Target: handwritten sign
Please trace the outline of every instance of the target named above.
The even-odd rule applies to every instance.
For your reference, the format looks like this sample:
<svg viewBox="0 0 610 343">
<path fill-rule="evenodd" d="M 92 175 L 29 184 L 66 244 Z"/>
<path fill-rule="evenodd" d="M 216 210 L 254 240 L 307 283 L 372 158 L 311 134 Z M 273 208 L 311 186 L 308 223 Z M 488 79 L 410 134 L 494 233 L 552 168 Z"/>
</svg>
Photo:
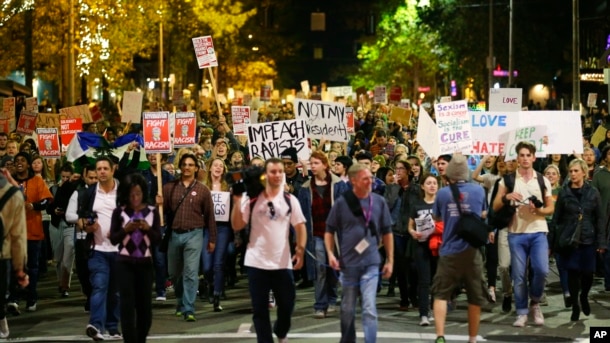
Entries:
<svg viewBox="0 0 610 343">
<path fill-rule="evenodd" d="M 420 107 L 418 118 L 418 122 L 417 131 L 420 133 L 427 133 L 425 134 L 418 134 L 417 140 L 423 148 L 428 155 L 432 157 L 436 157 L 440 155 L 440 150 L 438 138 L 438 129 L 436 125 L 427 112 L 423 107 Z"/>
<path fill-rule="evenodd" d="M 36 117 L 38 113 L 33 111 L 29 111 L 23 110 L 21 113 L 18 124 L 17 125 L 16 132 L 23 135 L 30 135 L 34 132 L 36 125 Z"/>
<path fill-rule="evenodd" d="M 60 158 L 61 156 L 58 131 L 56 128 L 37 128 L 36 130 L 40 156 L 47 158 Z"/>
<path fill-rule="evenodd" d="M 510 131 L 502 135 L 500 139 L 503 141 L 506 147 L 505 152 L 505 160 L 514 160 L 518 157 L 515 148 L 519 142 L 525 141 L 533 144 L 536 148 L 536 157 L 545 157 L 547 153 L 545 151 L 547 144 L 547 126 L 539 125 L 533 126 L 521 127 L 515 130 Z"/>
<path fill-rule="evenodd" d="M 437 122 L 440 154 L 449 154 L 472 149 L 472 132 L 467 103 L 465 100 L 461 100 L 447 103 L 441 103 L 434 105 Z"/>
<path fill-rule="evenodd" d="M 246 127 L 251 123 L 250 114 L 250 106 L 232 106 L 231 109 L 233 125 L 233 130 L 234 134 L 239 135 L 245 135 L 247 130 Z"/>
<path fill-rule="evenodd" d="M 196 142 L 196 117 L 195 112 L 175 112 L 175 129 L 170 132 L 174 132 L 174 147 L 189 147 L 193 146 Z"/>
<path fill-rule="evenodd" d="M 80 106 L 75 106 L 63 108 L 59 110 L 60 114 L 64 114 L 68 118 L 82 118 L 83 123 L 89 123 L 94 122 L 88 105 L 78 105 Z"/>
<path fill-rule="evenodd" d="M 577 111 L 521 111 L 519 114 L 519 128 L 535 126 L 547 126 L 546 136 L 548 137 L 548 142 L 544 150 L 546 154 L 570 154 L 574 152 L 579 153 L 583 152 L 582 136 L 583 136 L 580 118 L 580 113 Z"/>
<path fill-rule="evenodd" d="M 201 36 L 203 37 L 192 38 L 192 40 L 197 60 L 200 69 L 212 67 L 217 67 L 218 63 L 214 48 L 213 42 L 211 36 Z"/>
<path fill-rule="evenodd" d="M 605 139 L 606 135 L 607 129 L 601 125 L 599 125 L 594 133 L 591 137 L 590 141 L 593 146 L 598 146 L 600 142 L 601 142 Z"/>
<path fill-rule="evenodd" d="M 522 107 L 522 88 L 491 88 L 489 92 L 489 111 L 504 112 L 519 112 Z"/>
<path fill-rule="evenodd" d="M 381 85 L 379 86 L 375 86 L 374 91 L 374 103 L 377 104 L 383 104 L 387 103 L 387 101 L 386 86 Z"/>
<path fill-rule="evenodd" d="M 352 86 L 340 86 L 336 87 L 327 87 L 327 89 L 328 93 L 335 97 L 348 97 L 352 95 L 353 91 L 353 90 Z"/>
<path fill-rule="evenodd" d="M 127 123 L 127 122 L 136 123 L 141 123 L 142 104 L 143 98 L 143 93 L 139 92 L 131 91 L 126 91 L 123 93 L 123 97 L 122 116 L 121 121 Z"/>
<path fill-rule="evenodd" d="M 211 191 L 211 195 L 214 209 L 215 220 L 218 222 L 228 222 L 230 214 L 230 192 Z"/>
<path fill-rule="evenodd" d="M 169 112 L 143 112 L 143 128 L 145 148 L 148 153 L 170 153 L 172 149 L 170 141 L 170 133 Z"/>
<path fill-rule="evenodd" d="M 518 113 L 510 112 L 488 112 L 470 111 L 469 114 L 471 119 L 472 135 L 472 149 L 467 152 L 462 151 L 467 154 L 480 155 L 490 155 L 497 156 L 504 153 L 505 141 L 499 139 L 501 135 L 510 131 L 518 128 L 519 117 Z"/>
<path fill-rule="evenodd" d="M 307 128 L 304 120 L 294 119 L 296 120 L 288 120 L 257 124 L 252 124 L 248 126 L 248 144 L 251 157 L 259 156 L 264 159 L 272 157 L 279 157 L 282 152 L 286 149 L 292 147 L 296 148 L 299 160 L 308 160 L 310 154 L 307 142 L 308 137 L 307 132 Z"/>
<path fill-rule="evenodd" d="M 347 119 L 345 113 L 345 105 L 340 103 L 326 102 L 314 100 L 294 99 L 295 118 L 305 120 L 308 128 L 308 132 L 311 138 L 331 140 L 334 141 L 346 142 L 350 139 L 347 130 Z"/>
<path fill-rule="evenodd" d="M 44 128 L 55 128 L 60 129 L 60 118 L 63 116 L 65 119 L 66 117 L 67 116 L 58 114 L 52 113 L 39 113 L 37 117 L 36 124 L 37 127 Z"/>
</svg>

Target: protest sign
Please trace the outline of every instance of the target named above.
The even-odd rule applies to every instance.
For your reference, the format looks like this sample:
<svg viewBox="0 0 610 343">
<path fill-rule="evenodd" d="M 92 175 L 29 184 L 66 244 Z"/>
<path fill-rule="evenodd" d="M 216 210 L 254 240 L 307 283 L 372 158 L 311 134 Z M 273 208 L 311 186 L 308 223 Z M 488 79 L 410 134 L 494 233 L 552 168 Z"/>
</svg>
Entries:
<svg viewBox="0 0 610 343">
<path fill-rule="evenodd" d="M 2 132 L 7 133 L 11 131 L 9 125 L 9 120 L 7 119 L 0 119 L 0 132 Z"/>
<path fill-rule="evenodd" d="M 350 86 L 340 86 L 336 87 L 327 87 L 327 89 L 328 93 L 335 97 L 348 97 L 352 95 L 353 91 L 352 87 Z"/>
<path fill-rule="evenodd" d="M 607 129 L 601 125 L 599 125 L 596 130 L 592 136 L 590 140 L 591 145 L 598 147 L 599 143 L 605 140 Z"/>
<path fill-rule="evenodd" d="M 452 101 L 452 97 L 450 96 L 443 96 L 441 97 L 439 102 L 442 103 L 450 102 Z"/>
<path fill-rule="evenodd" d="M 396 104 L 400 102 L 402 97 L 402 88 L 398 86 L 392 86 L 390 90 L 390 103 L 392 103 Z"/>
<path fill-rule="evenodd" d="M 386 86 L 380 85 L 382 86 L 375 86 L 374 91 L 374 103 L 377 104 L 383 104 L 387 103 L 387 101 Z"/>
<path fill-rule="evenodd" d="M 250 122 L 251 124 L 258 123 L 258 110 L 252 109 L 250 115 Z"/>
<path fill-rule="evenodd" d="M 59 110 L 60 114 L 64 114 L 68 118 L 82 118 L 83 123 L 89 123 L 93 122 L 89 107 L 88 105 L 79 105 L 77 106 L 67 107 Z"/>
<path fill-rule="evenodd" d="M 39 155 L 45 158 L 60 158 L 61 156 L 58 131 L 56 128 L 38 128 L 36 129 L 39 151 Z"/>
<path fill-rule="evenodd" d="M 239 135 L 246 135 L 246 127 L 251 123 L 250 116 L 250 106 L 232 106 L 231 109 L 233 125 L 233 130 L 234 134 Z"/>
<path fill-rule="evenodd" d="M 228 222 L 230 214 L 230 192 L 211 191 L 211 195 L 214 209 L 215 220 L 218 222 Z"/>
<path fill-rule="evenodd" d="M 174 134 L 174 147 L 178 148 L 183 147 L 192 147 L 196 142 L 196 117 L 195 112 L 175 112 L 175 130 L 171 130 Z"/>
<path fill-rule="evenodd" d="M 581 125 L 580 114 L 578 111 L 521 111 L 519 114 L 519 128 L 523 127 L 540 126 L 547 126 L 546 136 L 548 137 L 548 143 L 544 148 L 545 154 L 571 154 L 575 152 L 579 154 L 583 152 L 583 144 L 582 140 L 583 134 Z M 539 145 L 537 149 L 541 150 Z"/>
<path fill-rule="evenodd" d="M 307 96 L 309 94 L 310 90 L 310 86 L 308 80 L 303 80 L 305 81 L 301 81 L 301 89 L 303 93 Z"/>
<path fill-rule="evenodd" d="M 411 109 L 407 109 L 400 107 L 393 107 L 391 111 L 390 118 L 392 121 L 400 123 L 407 128 L 410 124 L 411 116 Z"/>
<path fill-rule="evenodd" d="M 8 120 L 15 119 L 16 116 L 15 111 L 15 107 L 16 101 L 14 97 L 7 97 L 9 98 L 4 98 L 2 102 L 2 112 L 0 116 L 1 117 Z"/>
<path fill-rule="evenodd" d="M 436 157 L 440 155 L 440 152 L 438 136 L 438 129 L 436 125 L 427 112 L 423 107 L 420 107 L 418 118 L 418 124 L 417 129 L 418 135 L 417 140 L 429 157 Z"/>
<path fill-rule="evenodd" d="M 355 127 L 354 112 L 353 107 L 345 107 L 345 111 L 347 122 L 347 130 L 348 134 L 354 134 L 355 132 Z"/>
<path fill-rule="evenodd" d="M 62 115 L 53 113 L 39 113 L 37 116 L 36 123 L 36 127 L 43 128 L 55 128 L 60 129 L 60 119 Z M 67 116 L 63 115 L 63 116 L 64 118 Z M 82 121 L 81 117 L 79 119 Z"/>
<path fill-rule="evenodd" d="M 20 134 L 26 135 L 30 135 L 33 133 L 36 126 L 36 117 L 38 113 L 33 111 L 29 111 L 23 110 L 21 113 L 18 124 L 17 125 L 16 132 Z"/>
<path fill-rule="evenodd" d="M 307 142 L 308 137 L 306 125 L 304 120 L 297 119 L 293 120 L 288 120 L 257 124 L 252 124 L 248 126 L 248 144 L 251 158 L 257 156 L 266 159 L 273 157 L 279 157 L 282 152 L 286 149 L 292 147 L 296 148 L 299 160 L 308 160 L 310 154 Z"/>
<path fill-rule="evenodd" d="M 521 110 L 522 104 L 522 88 L 491 88 L 489 91 L 489 111 L 502 112 L 517 112 Z"/>
<path fill-rule="evenodd" d="M 82 131 L 82 118 L 66 118 L 64 119 L 60 119 L 60 131 L 62 147 L 62 150 L 67 150 L 67 147 L 75 135 L 77 133 Z M 40 113 L 39 116 L 40 119 Z"/>
<path fill-rule="evenodd" d="M 25 98 L 25 110 L 27 111 L 38 112 L 38 105 L 37 98 L 35 97 Z"/>
<path fill-rule="evenodd" d="M 269 85 L 264 85 L 261 87 L 260 94 L 260 101 L 267 102 L 271 100 L 271 89 Z"/>
<path fill-rule="evenodd" d="M 472 147 L 472 129 L 466 100 L 461 100 L 452 102 L 436 104 L 434 108 L 437 122 L 440 154 L 451 154 L 456 152 L 469 151 Z"/>
<path fill-rule="evenodd" d="M 308 128 L 308 133 L 311 138 L 345 142 L 349 141 L 349 136 L 347 130 L 347 119 L 345 113 L 345 108 L 344 104 L 329 102 L 324 102 L 315 100 L 295 99 L 294 104 L 295 118 L 305 120 Z"/>
<path fill-rule="evenodd" d="M 505 142 L 500 139 L 500 136 L 505 133 L 518 128 L 519 122 L 519 117 L 518 113 L 512 112 L 490 112 L 470 111 L 469 114 L 471 119 L 472 135 L 472 150 L 462 152 L 466 154 L 481 155 L 490 155 L 497 156 L 504 153 Z"/>
<path fill-rule="evenodd" d="M 548 142 L 547 131 L 547 125 L 536 125 L 534 126 L 529 126 L 521 127 L 515 130 L 510 131 L 501 135 L 500 139 L 506 147 L 504 155 L 506 161 L 515 160 L 517 157 L 517 153 L 515 149 L 518 143 L 524 141 L 531 143 L 536 147 L 536 157 L 546 157 L 547 153 L 545 151 Z"/>
<path fill-rule="evenodd" d="M 588 93 L 587 102 L 587 107 L 598 107 L 596 106 L 597 100 L 597 93 Z"/>
<path fill-rule="evenodd" d="M 143 112 L 143 128 L 145 148 L 147 153 L 171 153 L 169 113 L 167 112 Z"/>
<path fill-rule="evenodd" d="M 203 37 L 192 38 L 192 40 L 197 60 L 200 69 L 213 67 L 217 67 L 218 63 L 213 44 L 212 36 L 201 36 Z"/>
<path fill-rule="evenodd" d="M 96 122 L 103 119 L 103 115 L 98 105 L 94 105 L 94 106 L 90 108 L 90 111 L 93 122 Z"/>
<path fill-rule="evenodd" d="M 129 122 L 134 123 L 140 123 L 141 121 L 142 110 L 143 92 L 128 91 L 124 91 L 123 95 L 122 116 L 121 121 L 127 123 Z"/>
</svg>

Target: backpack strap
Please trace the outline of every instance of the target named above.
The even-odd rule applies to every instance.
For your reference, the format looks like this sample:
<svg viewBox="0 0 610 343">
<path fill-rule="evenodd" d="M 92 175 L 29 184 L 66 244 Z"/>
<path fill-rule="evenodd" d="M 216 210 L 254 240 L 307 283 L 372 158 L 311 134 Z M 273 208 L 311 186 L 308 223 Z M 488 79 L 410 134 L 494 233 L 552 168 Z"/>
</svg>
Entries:
<svg viewBox="0 0 610 343">
<path fill-rule="evenodd" d="M 19 188 L 14 186 L 10 186 L 6 191 L 0 200 L 0 210 L 1 212 L 3 208 L 12 195 L 16 193 L 16 192 L 20 190 Z"/>
<path fill-rule="evenodd" d="M 544 204 L 544 202 L 546 187 L 544 180 L 544 176 L 540 173 L 536 171 L 537 176 L 537 180 L 541 191 L 541 196 L 542 198 L 541 200 Z"/>
</svg>

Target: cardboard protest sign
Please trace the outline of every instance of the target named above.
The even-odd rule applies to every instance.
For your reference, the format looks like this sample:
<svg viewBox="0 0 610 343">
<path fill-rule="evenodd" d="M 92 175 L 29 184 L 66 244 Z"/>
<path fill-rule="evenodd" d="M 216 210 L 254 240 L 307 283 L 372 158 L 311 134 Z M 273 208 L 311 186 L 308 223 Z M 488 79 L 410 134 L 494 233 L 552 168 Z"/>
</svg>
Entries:
<svg viewBox="0 0 610 343">
<path fill-rule="evenodd" d="M 451 154 L 457 152 L 469 151 L 472 147 L 472 129 L 466 100 L 461 100 L 447 103 L 440 103 L 435 105 L 435 111 L 439 142 L 440 154 Z"/>
<path fill-rule="evenodd" d="M 418 135 L 417 140 L 427 154 L 432 157 L 436 157 L 440 155 L 440 150 L 438 136 L 438 129 L 436 125 L 427 112 L 423 107 L 420 107 L 418 118 L 418 124 L 417 129 Z"/>
<path fill-rule="evenodd" d="M 77 106 L 67 107 L 59 110 L 60 114 L 64 114 L 68 118 L 82 118 L 83 123 L 89 123 L 93 122 L 90 110 L 88 105 L 79 105 Z"/>
<path fill-rule="evenodd" d="M 347 130 L 348 134 L 354 134 L 355 132 L 355 125 L 354 112 L 353 107 L 345 107 L 345 110 L 347 122 Z"/>
<path fill-rule="evenodd" d="M 308 128 L 308 133 L 311 138 L 345 142 L 349 141 L 349 136 L 347 130 L 347 119 L 345 113 L 345 108 L 344 104 L 329 102 L 324 102 L 315 100 L 295 99 L 294 104 L 295 118 L 305 120 Z"/>
<path fill-rule="evenodd" d="M 121 121 L 127 123 L 129 122 L 134 123 L 140 123 L 141 121 L 142 109 L 143 93 L 139 92 L 129 91 L 124 91 L 123 95 L 122 116 Z"/>
<path fill-rule="evenodd" d="M 192 40 L 197 60 L 200 69 L 212 67 L 217 67 L 218 63 L 213 44 L 212 37 L 210 36 L 201 36 L 203 37 L 192 38 Z"/>
<path fill-rule="evenodd" d="M 502 112 L 517 112 L 521 110 L 522 104 L 522 88 L 491 88 L 489 92 L 489 111 Z"/>
<path fill-rule="evenodd" d="M 18 124 L 17 125 L 16 132 L 20 134 L 26 135 L 30 135 L 34 132 L 36 125 L 36 117 L 38 113 L 33 111 L 29 111 L 23 110 L 21 113 Z"/>
<path fill-rule="evenodd" d="M 250 106 L 231 106 L 231 110 L 233 125 L 233 130 L 234 134 L 239 135 L 245 135 L 247 130 L 246 127 L 251 123 L 250 114 Z"/>
<path fill-rule="evenodd" d="M 353 91 L 353 90 L 352 86 L 340 86 L 336 87 L 327 87 L 327 92 L 333 96 L 336 97 L 348 97 L 352 95 Z"/>
<path fill-rule="evenodd" d="M 526 141 L 532 143 L 536 148 L 536 157 L 546 157 L 545 147 L 547 146 L 547 125 L 537 125 L 531 126 L 521 127 L 503 134 L 499 139 L 504 142 L 505 148 L 505 161 L 515 160 L 517 157 L 517 153 L 515 149 L 518 143 L 522 141 Z"/>
<path fill-rule="evenodd" d="M 60 119 L 60 132 L 61 136 L 62 150 L 66 151 L 68 146 L 73 138 L 74 138 L 75 134 L 82 131 L 82 118 L 66 118 L 64 119 Z"/>
<path fill-rule="evenodd" d="M 174 133 L 174 147 L 189 147 L 193 146 L 196 142 L 196 117 L 195 112 L 175 112 L 175 130 L 170 131 Z"/>
<path fill-rule="evenodd" d="M 147 153 L 170 153 L 172 149 L 170 141 L 170 133 L 169 112 L 143 112 L 143 127 L 145 148 Z"/>
<path fill-rule="evenodd" d="M 604 140 L 606 135 L 607 129 L 601 125 L 599 125 L 594 133 L 591 137 L 590 141 L 592 145 L 597 147 L 601 141 L 602 142 Z"/>
<path fill-rule="evenodd" d="M 35 97 L 25 98 L 25 110 L 28 111 L 38 112 L 38 105 L 37 98 Z"/>
<path fill-rule="evenodd" d="M 310 155 L 307 140 L 308 138 L 306 125 L 304 120 L 294 119 L 296 120 L 288 120 L 257 124 L 252 124 L 248 126 L 248 144 L 251 158 L 257 156 L 266 159 L 273 157 L 279 157 L 282 152 L 286 149 L 292 147 L 296 148 L 297 154 L 299 160 L 308 160 Z"/>
<path fill-rule="evenodd" d="M 2 102 L 2 111 L 0 114 L 0 118 L 9 120 L 14 119 L 15 119 L 16 115 L 15 113 L 16 101 L 14 97 L 10 97 L 8 98 L 4 98 Z"/>
<path fill-rule="evenodd" d="M 518 113 L 512 112 L 490 112 L 470 111 L 469 114 L 471 119 L 472 135 L 472 149 L 468 152 L 463 153 L 477 155 L 490 155 L 497 156 L 503 154 L 505 149 L 505 141 L 500 139 L 501 135 L 505 133 L 518 128 L 519 122 L 519 117 Z"/>
<path fill-rule="evenodd" d="M 310 90 L 310 86 L 308 80 L 303 80 L 305 81 L 301 81 L 301 89 L 303 93 L 307 96 L 309 94 Z"/>
<path fill-rule="evenodd" d="M 597 93 L 588 93 L 587 102 L 587 107 L 598 107 L 596 106 L 597 100 Z"/>
<path fill-rule="evenodd" d="M 36 129 L 39 151 L 40 156 L 47 158 L 60 158 L 61 154 L 58 131 L 56 128 L 38 128 Z"/>
<path fill-rule="evenodd" d="M 261 87 L 260 94 L 260 101 L 266 102 L 271 101 L 271 89 L 269 85 L 264 85 Z"/>
<path fill-rule="evenodd" d="M 390 118 L 392 121 L 400 123 L 407 128 L 410 124 L 411 116 L 411 109 L 407 109 L 400 107 L 393 107 L 391 111 Z"/>
<path fill-rule="evenodd" d="M 380 85 L 382 86 L 375 86 L 374 93 L 374 103 L 377 104 L 383 104 L 387 103 L 387 101 L 386 86 Z"/>
<path fill-rule="evenodd" d="M 37 116 L 36 123 L 36 127 L 49 128 L 55 128 L 60 129 L 60 118 L 63 116 L 59 114 L 49 113 L 39 113 Z M 63 115 L 64 119 L 67 116 Z M 77 118 L 80 119 L 82 122 L 82 118 Z"/>
<path fill-rule="evenodd" d="M 398 103 L 401 101 L 402 95 L 402 88 L 398 86 L 392 86 L 390 90 L 390 103 Z"/>
<path fill-rule="evenodd" d="M 228 222 L 230 214 L 230 192 L 211 191 L 211 195 L 214 209 L 215 221 Z"/>
</svg>

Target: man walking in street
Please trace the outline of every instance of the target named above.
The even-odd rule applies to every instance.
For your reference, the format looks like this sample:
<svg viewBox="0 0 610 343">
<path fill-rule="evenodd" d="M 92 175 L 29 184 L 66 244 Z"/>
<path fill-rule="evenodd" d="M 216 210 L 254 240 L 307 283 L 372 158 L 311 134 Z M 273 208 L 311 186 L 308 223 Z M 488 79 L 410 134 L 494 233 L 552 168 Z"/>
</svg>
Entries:
<svg viewBox="0 0 610 343">
<path fill-rule="evenodd" d="M 548 256 L 549 247 L 547 239 L 548 227 L 545 217 L 553 214 L 554 208 L 551 185 L 548 179 L 533 169 L 535 159 L 536 147 L 531 143 L 523 141 L 516 145 L 517 161 L 519 166 L 514 176 L 513 189 L 507 189 L 504 178 L 499 182 L 498 191 L 493 203 L 493 209 L 496 214 L 504 206 L 516 206 L 516 211 L 508 227 L 508 239 L 511 258 L 512 277 L 517 318 L 512 326 L 523 327 L 527 324 L 528 312 L 532 311 L 535 325 L 544 325 L 544 317 L 539 305 L 544 290 L 546 277 L 549 271 Z M 530 285 L 528 291 L 528 261 L 531 266 Z M 539 183 L 539 178 L 543 178 L 544 188 Z M 531 299 L 528 310 L 528 294 Z"/>
<path fill-rule="evenodd" d="M 377 335 L 377 320 L 376 297 L 381 258 L 377 248 L 381 240 L 385 249 L 386 259 L 382 271 L 383 278 L 388 278 L 392 275 L 394 251 L 391 216 L 388 206 L 383 197 L 372 192 L 373 176 L 368 166 L 357 162 L 349 168 L 348 173 L 353 190 L 345 192 L 335 203 L 328 216 L 325 237 L 325 245 L 330 266 L 341 273 L 340 279 L 342 284 L 341 319 L 341 343 L 351 343 L 356 341 L 355 319 L 357 298 L 361 294 L 362 324 L 366 343 L 372 343 L 376 341 Z M 338 247 L 335 246 L 335 235 L 338 240 Z"/>
<path fill-rule="evenodd" d="M 290 328 L 296 295 L 292 270 L 298 270 L 303 267 L 304 253 L 307 237 L 305 225 L 305 219 L 297 198 L 282 189 L 285 176 L 282 159 L 270 158 L 265 162 L 264 173 L 266 180 L 265 189 L 255 198 L 243 197 L 243 183 L 236 183 L 232 189 L 234 205 L 231 214 L 233 230 L 239 231 L 249 224 L 250 230 L 244 266 L 248 267 L 248 279 L 253 311 L 253 320 L 258 343 L 273 343 L 272 331 L 278 338 L 278 342 L 283 343 L 287 342 L 287 335 Z M 273 291 L 277 307 L 277 320 L 272 329 L 270 318 L 268 297 L 269 291 Z M 291 224 L 296 234 L 296 251 L 291 259 L 289 233 Z"/>
<path fill-rule="evenodd" d="M 157 203 L 161 202 L 168 213 L 168 228 L 172 230 L 167 253 L 169 277 L 173 280 L 176 299 L 176 316 L 183 316 L 186 321 L 191 322 L 196 321 L 195 312 L 195 303 L 198 287 L 198 274 L 204 238 L 204 229 L 209 231 L 209 242 L 206 248 L 209 253 L 214 251 L 216 240 L 216 224 L 211 193 L 209 189 L 195 178 L 199 170 L 197 157 L 191 153 L 186 153 L 179 159 L 180 178 L 163 186 L 163 197 L 157 196 Z"/>
</svg>

